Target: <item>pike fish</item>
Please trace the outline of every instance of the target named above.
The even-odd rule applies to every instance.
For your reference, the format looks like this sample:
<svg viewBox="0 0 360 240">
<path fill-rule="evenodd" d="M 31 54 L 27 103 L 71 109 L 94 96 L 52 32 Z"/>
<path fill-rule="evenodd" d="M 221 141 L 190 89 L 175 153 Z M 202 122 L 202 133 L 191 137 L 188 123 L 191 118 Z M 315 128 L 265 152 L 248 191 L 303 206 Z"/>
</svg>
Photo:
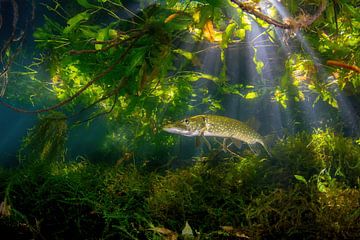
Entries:
<svg viewBox="0 0 360 240">
<path fill-rule="evenodd" d="M 163 127 L 163 130 L 170 133 L 181 135 L 189 137 L 197 137 L 201 136 L 206 137 L 218 137 L 226 139 L 231 139 L 235 145 L 239 147 L 242 141 L 243 142 L 247 143 L 249 146 L 257 143 L 261 144 L 267 153 L 271 155 L 268 150 L 266 145 L 265 145 L 263 137 L 253 129 L 245 123 L 228 117 L 216 115 L 198 115 L 187 118 L 168 124 Z"/>
</svg>

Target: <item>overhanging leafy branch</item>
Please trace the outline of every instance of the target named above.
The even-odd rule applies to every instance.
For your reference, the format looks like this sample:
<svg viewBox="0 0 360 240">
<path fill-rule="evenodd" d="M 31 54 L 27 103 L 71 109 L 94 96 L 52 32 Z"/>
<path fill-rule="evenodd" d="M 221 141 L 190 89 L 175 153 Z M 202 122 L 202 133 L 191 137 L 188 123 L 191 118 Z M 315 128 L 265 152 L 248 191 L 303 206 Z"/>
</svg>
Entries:
<svg viewBox="0 0 360 240">
<path fill-rule="evenodd" d="M 121 62 L 122 62 L 129 52 L 133 46 L 140 37 L 143 34 L 138 34 L 135 36 L 127 39 L 120 43 L 123 43 L 127 41 L 132 40 L 129 45 L 116 61 L 109 67 L 100 73 L 80 89 L 74 94 L 70 97 L 52 106 L 43 109 L 35 110 L 29 110 L 18 108 L 6 103 L 0 99 L 0 103 L 5 106 L 14 110 L 18 112 L 27 113 L 42 113 L 51 111 L 61 107 L 67 104 L 77 97 L 96 82 L 98 81 L 110 72 Z M 70 51 L 71 54 L 77 53 L 79 54 L 80 52 Z M 111 94 L 106 97 L 107 98 L 101 99 L 103 100 L 107 99 L 109 97 L 113 95 Z M 84 52 L 80 53 L 89 53 L 88 51 Z M 95 52 L 90 52 L 90 53 L 94 53 Z"/>
</svg>

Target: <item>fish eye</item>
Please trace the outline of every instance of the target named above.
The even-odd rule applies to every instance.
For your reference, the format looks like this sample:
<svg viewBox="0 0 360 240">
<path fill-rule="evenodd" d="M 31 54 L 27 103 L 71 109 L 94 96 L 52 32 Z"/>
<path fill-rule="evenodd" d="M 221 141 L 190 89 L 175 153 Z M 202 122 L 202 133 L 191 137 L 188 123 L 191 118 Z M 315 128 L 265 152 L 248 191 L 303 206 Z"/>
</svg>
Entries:
<svg viewBox="0 0 360 240">
<path fill-rule="evenodd" d="M 189 122 L 189 119 L 185 119 L 184 121 L 188 126 Z"/>
</svg>

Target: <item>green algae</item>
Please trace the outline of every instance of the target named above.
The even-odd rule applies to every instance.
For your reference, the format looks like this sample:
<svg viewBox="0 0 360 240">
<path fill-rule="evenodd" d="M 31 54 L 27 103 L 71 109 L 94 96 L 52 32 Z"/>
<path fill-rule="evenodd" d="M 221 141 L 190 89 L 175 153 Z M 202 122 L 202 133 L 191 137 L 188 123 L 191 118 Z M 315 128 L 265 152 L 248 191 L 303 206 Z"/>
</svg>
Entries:
<svg viewBox="0 0 360 240">
<path fill-rule="evenodd" d="M 1 184 L 0 195 L 11 214 L 0 216 L 0 228 L 4 231 L 20 238 L 50 239 L 69 238 L 94 239 L 167 239 L 176 236 L 182 238 L 181 232 L 187 221 L 197 239 L 322 239 L 355 239 L 359 237 L 360 199 L 359 183 L 360 159 L 360 146 L 351 139 L 334 134 L 330 129 L 312 134 L 302 133 L 279 141 L 272 149 L 273 157 L 264 158 L 244 152 L 242 158 L 224 153 L 210 153 L 202 157 L 192 165 L 179 169 L 160 172 L 150 172 L 145 165 L 138 165 L 122 163 L 114 166 L 104 165 L 83 161 L 70 163 L 58 162 L 35 161 L 8 171 L 0 171 Z M 165 235 L 165 229 L 174 234 Z"/>
</svg>

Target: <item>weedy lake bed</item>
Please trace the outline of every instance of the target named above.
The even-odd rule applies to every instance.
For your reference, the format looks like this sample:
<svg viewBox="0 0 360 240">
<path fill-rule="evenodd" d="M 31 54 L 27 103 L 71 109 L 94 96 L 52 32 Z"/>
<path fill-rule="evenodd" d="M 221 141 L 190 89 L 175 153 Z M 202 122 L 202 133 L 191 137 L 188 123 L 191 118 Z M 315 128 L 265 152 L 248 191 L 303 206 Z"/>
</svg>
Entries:
<svg viewBox="0 0 360 240">
<path fill-rule="evenodd" d="M 0 225 L 1 232 L 18 239 L 150 239 L 243 239 L 356 239 L 360 237 L 359 208 L 360 145 L 351 139 L 335 135 L 330 129 L 312 134 L 302 133 L 280 140 L 272 149 L 273 157 L 257 155 L 246 149 L 239 158 L 216 150 L 194 160 L 193 164 L 178 169 L 150 171 L 147 165 L 140 166 L 130 163 L 115 165 L 95 163 L 85 160 L 77 162 L 38 161 L 34 159 L 20 167 L 12 169 L 1 169 L 0 174 L 1 210 Z M 182 235 L 186 222 L 190 228 L 192 234 Z"/>
</svg>

